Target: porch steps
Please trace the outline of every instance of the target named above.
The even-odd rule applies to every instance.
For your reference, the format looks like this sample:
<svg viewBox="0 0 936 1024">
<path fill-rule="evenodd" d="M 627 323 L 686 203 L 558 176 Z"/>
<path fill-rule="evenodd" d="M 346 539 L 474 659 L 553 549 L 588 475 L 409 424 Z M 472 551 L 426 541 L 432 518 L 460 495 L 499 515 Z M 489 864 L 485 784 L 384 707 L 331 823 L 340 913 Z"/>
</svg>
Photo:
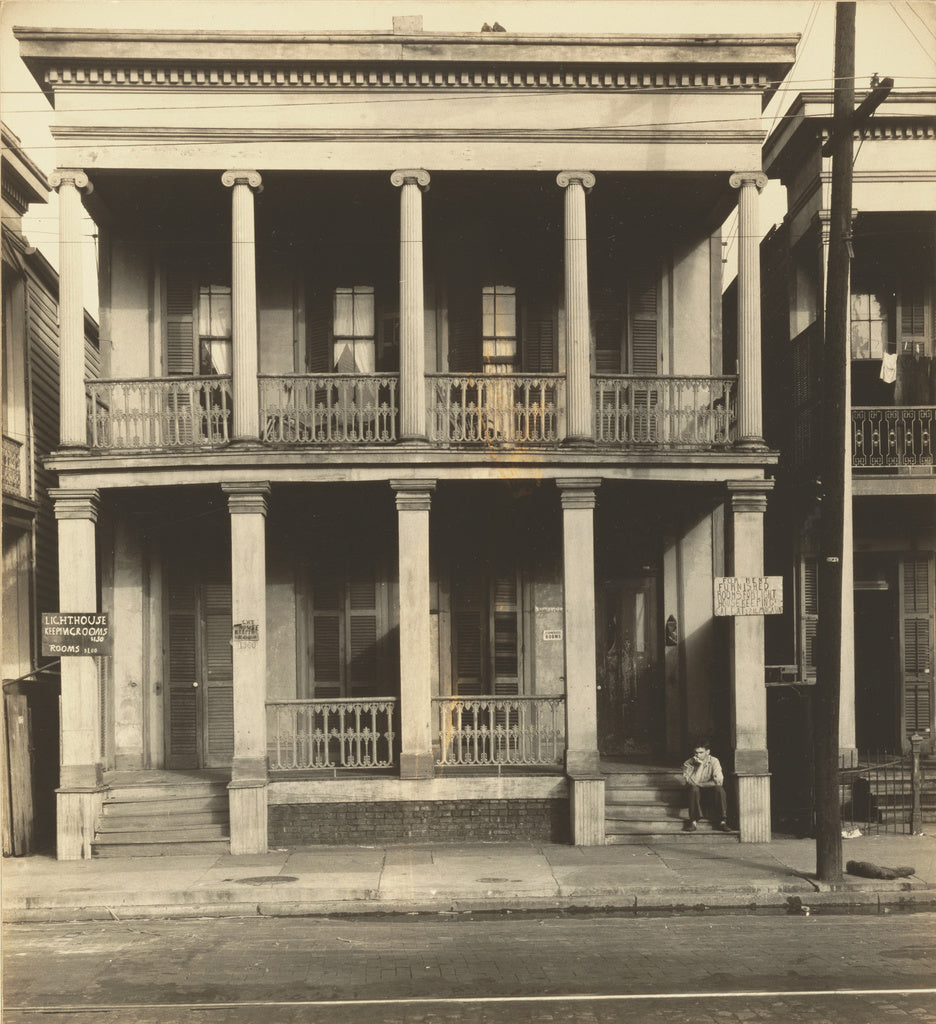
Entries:
<svg viewBox="0 0 936 1024">
<path fill-rule="evenodd" d="M 227 783 L 225 779 L 185 776 L 177 782 L 158 780 L 125 781 L 109 785 L 96 827 L 91 854 L 96 858 L 212 854 L 230 852 L 230 833 Z"/>
<path fill-rule="evenodd" d="M 722 832 L 709 822 L 700 821 L 696 832 L 687 832 L 686 798 L 681 772 L 666 767 L 611 765 L 602 765 L 605 778 L 605 825 L 606 845 L 664 842 L 737 841 L 737 832 Z"/>
</svg>

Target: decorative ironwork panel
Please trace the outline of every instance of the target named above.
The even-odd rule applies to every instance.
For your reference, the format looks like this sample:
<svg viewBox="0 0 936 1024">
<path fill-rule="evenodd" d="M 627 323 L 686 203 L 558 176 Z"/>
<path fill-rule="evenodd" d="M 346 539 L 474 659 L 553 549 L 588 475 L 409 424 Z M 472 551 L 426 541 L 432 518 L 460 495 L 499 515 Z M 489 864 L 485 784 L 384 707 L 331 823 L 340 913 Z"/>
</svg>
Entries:
<svg viewBox="0 0 936 1024">
<path fill-rule="evenodd" d="M 428 374 L 427 379 L 427 398 L 428 428 L 430 440 L 441 443 L 490 444 L 547 444 L 557 442 L 563 438 L 564 378 L 559 375 L 481 374 L 473 375 L 448 374 Z"/>
<path fill-rule="evenodd" d="M 284 444 L 387 444 L 397 441 L 398 407 L 398 375 L 343 374 L 266 376 L 260 377 L 260 404 L 263 441 Z"/>
<path fill-rule="evenodd" d="M 554 766 L 563 763 L 565 751 L 565 696 L 527 696 L 493 697 L 456 697 L 432 698 L 437 716 L 440 753 L 436 763 L 443 766 Z"/>
<path fill-rule="evenodd" d="M 232 382 L 230 376 L 181 376 L 168 378 L 87 381 L 86 385 L 89 446 L 94 449 L 123 450 L 214 447 L 229 443 L 233 403 Z"/>
<path fill-rule="evenodd" d="M 735 377 L 646 376 L 616 375 L 594 377 L 595 440 L 600 444 L 623 445 L 639 445 L 687 449 L 706 449 L 728 445 L 733 440 L 736 417 Z"/>
<path fill-rule="evenodd" d="M 4 493 L 23 496 L 23 483 L 22 478 L 23 474 L 22 457 L 23 446 L 21 442 L 3 435 L 2 442 L 2 488 Z"/>
<path fill-rule="evenodd" d="M 334 700 L 292 700 L 267 702 L 267 741 L 270 770 L 278 771 L 328 769 L 373 769 L 394 767 L 396 763 L 395 728 L 398 701 L 394 698 Z"/>
<path fill-rule="evenodd" d="M 852 407 L 852 448 L 854 468 L 922 467 L 934 465 L 934 448 L 933 437 L 936 426 L 936 407 L 930 406 L 904 407 Z"/>
</svg>

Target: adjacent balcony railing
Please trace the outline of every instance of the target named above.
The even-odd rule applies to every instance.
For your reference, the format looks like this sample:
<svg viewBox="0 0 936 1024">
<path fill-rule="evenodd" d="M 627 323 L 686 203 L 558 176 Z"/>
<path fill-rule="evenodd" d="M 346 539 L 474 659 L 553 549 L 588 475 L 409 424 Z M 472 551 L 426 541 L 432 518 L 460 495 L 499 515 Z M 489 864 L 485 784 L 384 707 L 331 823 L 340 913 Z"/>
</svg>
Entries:
<svg viewBox="0 0 936 1024">
<path fill-rule="evenodd" d="M 430 440 L 437 443 L 472 443 L 477 444 L 506 443 L 521 444 L 558 442 L 563 435 L 561 420 L 564 403 L 564 378 L 558 375 L 484 374 L 427 374 L 427 406 Z"/>
<path fill-rule="evenodd" d="M 87 381 L 88 446 L 100 450 L 152 450 L 164 448 L 210 448 L 227 444 L 233 433 L 233 396 L 231 376 L 196 376 L 144 379 Z M 595 443 L 604 446 L 702 450 L 730 445 L 735 435 L 736 377 L 646 376 L 617 375 L 592 377 Z M 259 441 L 274 445 L 391 445 L 399 440 L 399 374 L 293 374 L 259 376 Z M 432 373 L 426 375 L 428 441 L 433 444 L 538 446 L 559 444 L 565 437 L 566 378 L 558 374 L 470 374 Z M 920 418 L 918 426 L 898 428 L 906 439 L 894 443 L 921 459 L 929 449 L 930 430 Z"/>
<path fill-rule="evenodd" d="M 395 698 L 359 698 L 335 700 L 288 700 L 267 702 L 267 736 L 269 767 L 274 771 L 337 769 L 384 769 L 395 767 L 397 702 Z"/>
<path fill-rule="evenodd" d="M 230 377 L 200 376 L 192 377 L 111 380 L 95 379 L 86 383 L 89 446 L 105 450 L 210 447 L 227 443 L 230 436 L 232 413 L 232 382 Z"/>
<path fill-rule="evenodd" d="M 433 698 L 440 744 L 440 753 L 436 763 L 440 766 L 556 766 L 562 763 L 565 751 L 565 696 L 512 696 L 508 697 L 453 697 Z"/>
<path fill-rule="evenodd" d="M 936 426 L 936 407 L 932 406 L 898 407 L 852 407 L 852 436 L 853 468 L 904 468 L 934 466 L 934 430 Z"/>
<path fill-rule="evenodd" d="M 299 375 L 261 376 L 259 381 L 262 439 L 267 442 L 289 444 L 380 444 L 397 441 L 398 405 L 398 375 L 330 374 L 325 375 Z"/>
<path fill-rule="evenodd" d="M 22 443 L 13 438 L 3 435 L 2 440 L 2 493 L 23 496 L 23 463 L 22 459 L 23 447 Z"/>
<path fill-rule="evenodd" d="M 733 440 L 736 417 L 736 377 L 668 376 L 651 377 L 619 375 L 594 377 L 595 440 L 600 444 L 621 445 L 644 445 L 703 449 L 727 445 Z"/>
</svg>

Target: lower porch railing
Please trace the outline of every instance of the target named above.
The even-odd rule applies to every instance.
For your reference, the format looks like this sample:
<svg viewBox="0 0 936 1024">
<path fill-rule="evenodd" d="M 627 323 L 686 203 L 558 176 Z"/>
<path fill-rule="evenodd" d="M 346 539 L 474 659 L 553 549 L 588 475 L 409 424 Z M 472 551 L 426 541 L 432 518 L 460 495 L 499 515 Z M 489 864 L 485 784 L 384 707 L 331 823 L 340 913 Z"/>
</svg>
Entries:
<svg viewBox="0 0 936 1024">
<path fill-rule="evenodd" d="M 934 434 L 936 430 L 936 406 L 897 407 L 852 407 L 852 444 L 854 468 L 934 466 Z"/>
<path fill-rule="evenodd" d="M 595 441 L 605 444 L 641 444 L 701 449 L 726 445 L 733 441 L 736 416 L 736 378 L 695 376 L 644 376 L 618 375 L 594 377 Z"/>
<path fill-rule="evenodd" d="M 449 697 L 433 698 L 441 751 L 435 764 L 442 766 L 556 766 L 563 762 L 565 750 L 565 696 L 513 696 L 509 697 Z"/>
<path fill-rule="evenodd" d="M 564 378 L 559 375 L 481 374 L 435 374 L 427 374 L 427 407 L 430 441 L 447 443 L 552 443 L 562 439 L 561 413 L 564 406 Z"/>
<path fill-rule="evenodd" d="M 267 702 L 267 738 L 269 766 L 272 771 L 330 769 L 360 769 L 391 768 L 396 766 L 397 698 L 357 698 L 336 700 L 287 700 Z"/>
<path fill-rule="evenodd" d="M 298 444 L 325 443 L 389 443 L 397 441 L 398 401 L 398 375 L 339 374 L 305 375 L 261 376 L 259 380 L 262 439 L 268 442 Z"/>
<path fill-rule="evenodd" d="M 89 447 L 99 449 L 150 449 L 168 447 L 184 448 L 223 445 L 229 440 L 233 404 L 232 381 L 229 376 L 190 376 L 192 377 L 110 380 L 96 379 L 86 382 Z"/>
<path fill-rule="evenodd" d="M 864 834 L 917 834 L 922 832 L 924 823 L 936 822 L 936 794 L 932 780 L 926 778 L 917 743 L 910 754 L 861 754 L 856 767 L 841 770 L 839 781 L 842 826 L 846 830 L 856 829 Z"/>
</svg>

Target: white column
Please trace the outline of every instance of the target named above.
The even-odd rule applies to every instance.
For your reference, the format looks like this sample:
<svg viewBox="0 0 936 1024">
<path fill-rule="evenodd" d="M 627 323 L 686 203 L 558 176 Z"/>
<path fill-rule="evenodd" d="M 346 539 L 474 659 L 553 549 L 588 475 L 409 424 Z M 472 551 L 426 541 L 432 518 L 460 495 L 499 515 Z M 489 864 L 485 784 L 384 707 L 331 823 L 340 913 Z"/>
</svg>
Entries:
<svg viewBox="0 0 936 1024">
<path fill-rule="evenodd" d="M 400 411 L 402 440 L 426 440 L 425 351 L 422 203 L 421 192 L 428 190 L 430 177 L 425 169 L 396 170 L 391 176 L 391 183 L 401 189 L 400 274 Z"/>
<path fill-rule="evenodd" d="M 255 232 L 254 221 L 254 193 L 262 191 L 261 176 L 257 171 L 231 170 L 222 175 L 222 185 L 232 188 L 232 331 L 233 440 L 256 441 L 259 435 L 259 414 Z"/>
<path fill-rule="evenodd" d="M 585 195 L 595 186 L 595 175 L 586 171 L 562 171 L 557 177 L 557 184 L 565 189 L 564 212 L 564 271 L 566 318 L 567 429 L 566 440 L 574 443 L 592 441 L 594 437 L 591 380 L 590 325 L 588 291 L 587 244 Z"/>
<path fill-rule="evenodd" d="M 232 853 L 261 853 L 267 850 L 266 662 L 266 578 L 265 523 L 270 486 L 264 483 L 231 483 L 221 485 L 227 495 L 231 522 L 231 553 L 232 575 L 234 754 L 229 792 Z"/>
<path fill-rule="evenodd" d="M 83 257 L 82 231 L 83 211 L 80 193 L 89 194 L 93 189 L 86 174 L 79 169 L 59 169 L 50 175 L 50 183 L 59 193 L 59 334 L 60 356 L 60 441 L 62 446 L 87 446 L 84 349 L 84 311 L 82 269 Z"/>
<path fill-rule="evenodd" d="M 734 768 L 738 789 L 738 811 L 741 842 L 767 842 L 771 839 L 764 640 L 764 620 L 762 615 L 738 615 L 731 618 L 731 689 L 732 743 L 734 750 Z M 773 485 L 772 480 L 728 481 L 731 507 L 731 574 L 737 577 L 760 577 L 764 571 L 764 517 L 767 505 L 767 494 Z"/>
<path fill-rule="evenodd" d="M 738 203 L 738 336 L 739 384 L 738 446 L 763 449 L 761 346 L 760 238 L 758 212 L 758 194 L 767 184 L 767 176 L 760 171 L 737 172 L 730 177 L 730 187 L 740 189 Z"/>
<path fill-rule="evenodd" d="M 435 481 L 415 480 L 390 480 L 396 493 L 399 539 L 399 571 L 401 715 L 401 752 L 400 777 L 406 779 L 432 778 L 434 772 L 431 726 L 430 574 L 429 561 L 429 512 Z"/>
<path fill-rule="evenodd" d="M 102 778 L 100 729 L 99 680 L 96 659 L 91 656 L 64 656 L 61 661 L 60 742 L 60 781 L 57 793 L 57 858 L 63 860 L 90 858 L 96 817 L 101 807 Z M 99 501 L 98 490 L 69 490 L 50 488 L 58 526 L 59 572 L 59 612 L 97 613 L 97 593 L 96 526 Z"/>
<path fill-rule="evenodd" d="M 567 741 L 566 766 L 569 773 L 596 772 L 599 764 L 597 742 L 595 590 L 594 547 L 594 510 L 599 479 L 558 479 L 563 516 L 564 618 Z"/>
</svg>

